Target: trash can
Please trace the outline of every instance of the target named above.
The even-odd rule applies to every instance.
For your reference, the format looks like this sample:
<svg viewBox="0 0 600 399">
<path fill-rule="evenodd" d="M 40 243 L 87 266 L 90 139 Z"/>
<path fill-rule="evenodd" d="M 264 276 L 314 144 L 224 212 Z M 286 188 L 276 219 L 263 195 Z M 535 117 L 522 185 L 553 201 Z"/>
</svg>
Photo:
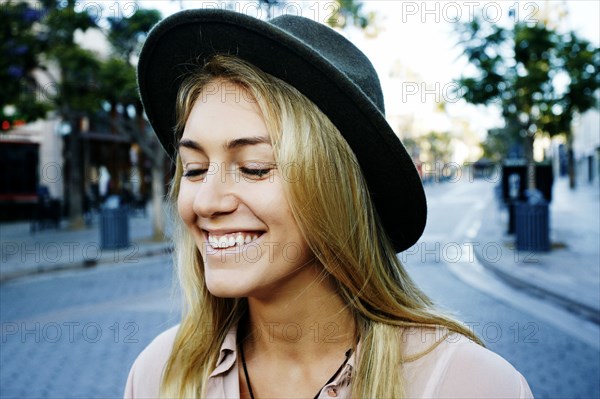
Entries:
<svg viewBox="0 0 600 399">
<path fill-rule="evenodd" d="M 520 201 L 515 204 L 515 220 L 516 248 L 520 251 L 536 251 L 541 252 L 550 250 L 549 229 L 549 205 L 540 192 L 536 191 L 535 193 L 528 193 L 528 201 Z"/>
<path fill-rule="evenodd" d="M 127 247 L 129 246 L 129 228 L 128 211 L 127 207 L 120 207 L 116 208 L 105 208 L 101 210 L 100 219 L 100 227 L 101 249 L 117 249 Z"/>
<path fill-rule="evenodd" d="M 507 207 L 508 211 L 508 234 L 515 234 L 515 205 L 519 200 L 519 191 L 521 183 L 521 178 L 519 174 L 515 173 L 511 173 L 511 174 L 507 176 L 508 188 L 508 196 L 506 200 Z"/>
<path fill-rule="evenodd" d="M 509 200 L 507 204 L 508 214 L 508 225 L 507 234 L 511 235 L 515 234 L 515 205 L 520 201 L 512 200 L 513 199 Z"/>
</svg>

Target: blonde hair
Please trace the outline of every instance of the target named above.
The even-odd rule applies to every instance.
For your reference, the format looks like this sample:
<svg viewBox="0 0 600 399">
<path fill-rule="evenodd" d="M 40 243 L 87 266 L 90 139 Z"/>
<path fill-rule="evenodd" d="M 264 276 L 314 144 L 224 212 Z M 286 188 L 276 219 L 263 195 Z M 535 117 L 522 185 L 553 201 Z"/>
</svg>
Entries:
<svg viewBox="0 0 600 399">
<path fill-rule="evenodd" d="M 312 102 L 291 86 L 232 56 L 216 55 L 186 79 L 180 88 L 177 103 L 177 136 L 181 134 L 192 107 L 211 82 L 229 81 L 247 90 L 255 100 L 267 125 L 278 165 L 294 165 L 296 175 L 281 179 L 293 214 L 308 245 L 328 276 L 335 282 L 337 291 L 354 317 L 362 345 L 352 383 L 352 397 L 403 397 L 404 393 L 401 364 L 410 360 L 402 357 L 404 341 L 401 337 L 404 328 L 417 327 L 444 328 L 464 335 L 479 342 L 470 330 L 451 318 L 436 312 L 431 301 L 413 282 L 398 259 L 392 245 L 382 227 L 370 198 L 366 183 L 354 153 L 336 127 Z M 202 397 L 208 377 L 216 365 L 221 345 L 228 331 L 240 321 L 247 308 L 246 300 L 219 298 L 210 294 L 205 286 L 201 257 L 194 241 L 179 218 L 175 216 L 177 221 L 174 233 L 176 264 L 185 299 L 184 315 L 161 383 L 161 397 Z M 181 160 L 177 159 L 176 170 L 169 195 L 172 204 L 176 204 L 182 172 Z"/>
</svg>

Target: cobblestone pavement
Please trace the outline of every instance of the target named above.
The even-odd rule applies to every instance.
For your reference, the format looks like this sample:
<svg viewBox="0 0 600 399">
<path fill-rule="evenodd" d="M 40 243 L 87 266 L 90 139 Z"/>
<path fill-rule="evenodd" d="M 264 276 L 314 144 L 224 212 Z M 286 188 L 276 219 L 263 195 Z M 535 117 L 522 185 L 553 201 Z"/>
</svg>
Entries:
<svg viewBox="0 0 600 399">
<path fill-rule="evenodd" d="M 482 237 L 474 233 L 474 226 L 486 224 L 488 204 L 494 201 L 492 194 L 494 184 L 490 182 L 464 179 L 454 184 L 427 187 L 429 207 L 428 225 L 415 250 L 400 255 L 420 286 L 441 305 L 457 314 L 458 318 L 472 327 L 477 335 L 484 339 L 487 346 L 509 360 L 527 379 L 536 398 L 600 398 L 600 327 L 574 312 L 545 297 L 540 298 L 526 286 L 516 290 L 480 265 L 472 250 L 474 246 L 499 245 L 495 237 Z M 559 280 L 577 281 L 584 274 L 569 274 L 555 267 L 540 272 Z M 581 270 L 594 268 L 594 255 L 581 260 Z M 593 296 L 587 285 L 580 285 L 581 295 Z M 569 227 L 555 219 L 556 229 Z M 569 234 L 563 234 L 564 239 L 570 239 Z"/>
<path fill-rule="evenodd" d="M 109 398 L 122 396 L 128 370 L 136 356 L 159 332 L 176 323 L 179 318 L 179 308 L 171 298 L 171 260 L 168 255 L 145 259 L 135 264 L 122 264 L 33 277 L 0 285 L 1 335 L 2 349 L 0 355 L 0 398 Z"/>
<path fill-rule="evenodd" d="M 168 255 L 143 260 L 137 264 L 99 267 L 95 269 L 60 273 L 4 283 L 1 287 L 1 302 L 2 350 L 0 356 L 0 398 L 109 398 L 121 396 L 129 367 L 137 355 L 157 333 L 177 323 L 179 315 L 177 301 L 172 299 L 171 264 Z M 409 271 L 421 286 L 445 308 L 452 310 L 484 340 L 489 348 L 499 353 L 513 364 L 528 380 L 537 398 L 599 398 L 600 355 L 598 351 L 538 318 L 513 308 L 466 284 L 452 274 L 445 263 L 430 262 L 409 266 Z"/>
<path fill-rule="evenodd" d="M 462 282 L 443 264 L 429 263 L 410 267 L 410 272 L 420 286 L 441 305 L 448 310 L 454 311 L 456 316 L 472 328 L 478 336 L 484 340 L 488 348 L 498 353 L 510 362 L 527 380 L 536 398 L 600 398 L 600 352 L 595 348 L 564 332 L 540 318 L 514 308 Z"/>
<path fill-rule="evenodd" d="M 80 268 L 109 263 L 136 263 L 141 258 L 169 252 L 171 247 L 170 242 L 161 240 L 157 241 L 153 239 L 152 216 L 135 214 L 128 217 L 129 244 L 123 248 L 115 249 L 103 249 L 100 238 L 101 234 L 100 222 L 97 217 L 92 220 L 92 224 L 83 229 L 73 230 L 68 228 L 68 221 L 63 221 L 60 228 L 50 228 L 33 233 L 30 229 L 30 223 L 25 222 L 9 223 L 0 223 L 0 282 L 6 281 L 33 274 Z M 168 234 L 171 227 L 167 216 L 165 225 Z"/>
<path fill-rule="evenodd" d="M 178 300 L 173 298 L 171 257 L 166 254 L 153 257 L 137 258 L 131 263 L 102 264 L 94 268 L 66 271 L 28 277 L 0 283 L 0 398 L 121 398 L 129 368 L 137 355 L 158 333 L 177 323 L 179 318 Z M 526 300 L 527 293 L 505 286 L 500 287 L 492 274 L 481 273 L 474 281 L 471 270 L 477 270 L 477 261 L 462 263 L 449 250 L 458 246 L 482 207 L 479 203 L 488 199 L 476 193 L 457 195 L 463 190 L 456 185 L 458 191 L 444 195 L 430 195 L 430 222 L 416 252 L 401 257 L 418 284 L 444 308 L 453 312 L 482 338 L 488 347 L 506 358 L 526 377 L 536 398 L 600 398 L 600 343 L 597 326 L 543 300 Z"/>
<path fill-rule="evenodd" d="M 568 179 L 562 177 L 555 182 L 553 190 L 553 199 L 549 206 L 550 240 L 552 244 L 552 250 L 548 252 L 518 251 L 514 248 L 516 236 L 506 234 L 508 222 L 508 213 L 506 209 L 499 209 L 497 200 L 491 200 L 483 210 L 484 216 L 474 237 L 476 242 L 494 242 L 495 247 L 487 246 L 487 257 L 482 245 L 475 248 L 475 252 L 481 264 L 509 282 L 520 286 L 579 313 L 583 316 L 600 324 L 600 208 L 598 185 L 581 185 L 575 190 L 568 189 Z M 502 252 L 499 256 L 495 256 L 499 248 Z"/>
</svg>

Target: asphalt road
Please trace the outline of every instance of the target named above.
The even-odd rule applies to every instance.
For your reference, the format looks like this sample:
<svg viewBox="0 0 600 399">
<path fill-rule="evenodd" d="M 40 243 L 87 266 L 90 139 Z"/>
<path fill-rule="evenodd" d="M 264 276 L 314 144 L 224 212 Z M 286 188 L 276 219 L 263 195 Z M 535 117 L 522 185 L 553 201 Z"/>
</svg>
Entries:
<svg viewBox="0 0 600 399">
<path fill-rule="evenodd" d="M 0 355 L 0 398 L 108 398 L 121 397 L 129 367 L 139 352 L 161 331 L 177 323 L 179 312 L 172 286 L 172 269 L 169 255 L 141 259 L 136 263 L 101 266 L 97 268 L 32 277 L 0 285 L 1 350 Z M 527 379 L 537 398 L 600 398 L 600 344 L 588 338 L 594 334 L 580 334 L 581 330 L 597 328 L 574 316 L 505 286 L 481 270 L 462 245 L 472 224 L 478 220 L 482 202 L 491 200 L 491 187 L 485 184 L 445 184 L 427 188 L 431 215 L 424 237 L 410 253 L 402 255 L 409 272 L 427 293 L 441 306 L 469 325 L 486 342 L 487 346 L 509 360 Z"/>
</svg>

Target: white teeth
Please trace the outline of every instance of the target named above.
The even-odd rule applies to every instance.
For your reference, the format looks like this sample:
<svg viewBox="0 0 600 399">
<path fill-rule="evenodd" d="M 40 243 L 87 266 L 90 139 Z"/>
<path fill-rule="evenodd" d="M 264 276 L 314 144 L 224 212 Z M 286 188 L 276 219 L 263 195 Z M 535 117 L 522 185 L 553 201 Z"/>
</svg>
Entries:
<svg viewBox="0 0 600 399">
<path fill-rule="evenodd" d="M 227 237 L 224 236 L 219 239 L 219 246 L 220 248 L 224 248 L 228 246 L 228 242 Z"/>
<path fill-rule="evenodd" d="M 244 243 L 244 238 L 242 234 L 240 233 L 239 232 L 236 236 L 236 237 L 235 241 L 237 245 L 243 245 Z"/>
<path fill-rule="evenodd" d="M 260 236 L 257 234 L 244 234 L 240 232 L 225 235 L 220 237 L 215 235 L 209 234 L 208 239 L 209 244 L 214 248 L 225 248 L 232 247 L 236 245 L 242 245 L 247 244 L 257 239 Z"/>
</svg>

